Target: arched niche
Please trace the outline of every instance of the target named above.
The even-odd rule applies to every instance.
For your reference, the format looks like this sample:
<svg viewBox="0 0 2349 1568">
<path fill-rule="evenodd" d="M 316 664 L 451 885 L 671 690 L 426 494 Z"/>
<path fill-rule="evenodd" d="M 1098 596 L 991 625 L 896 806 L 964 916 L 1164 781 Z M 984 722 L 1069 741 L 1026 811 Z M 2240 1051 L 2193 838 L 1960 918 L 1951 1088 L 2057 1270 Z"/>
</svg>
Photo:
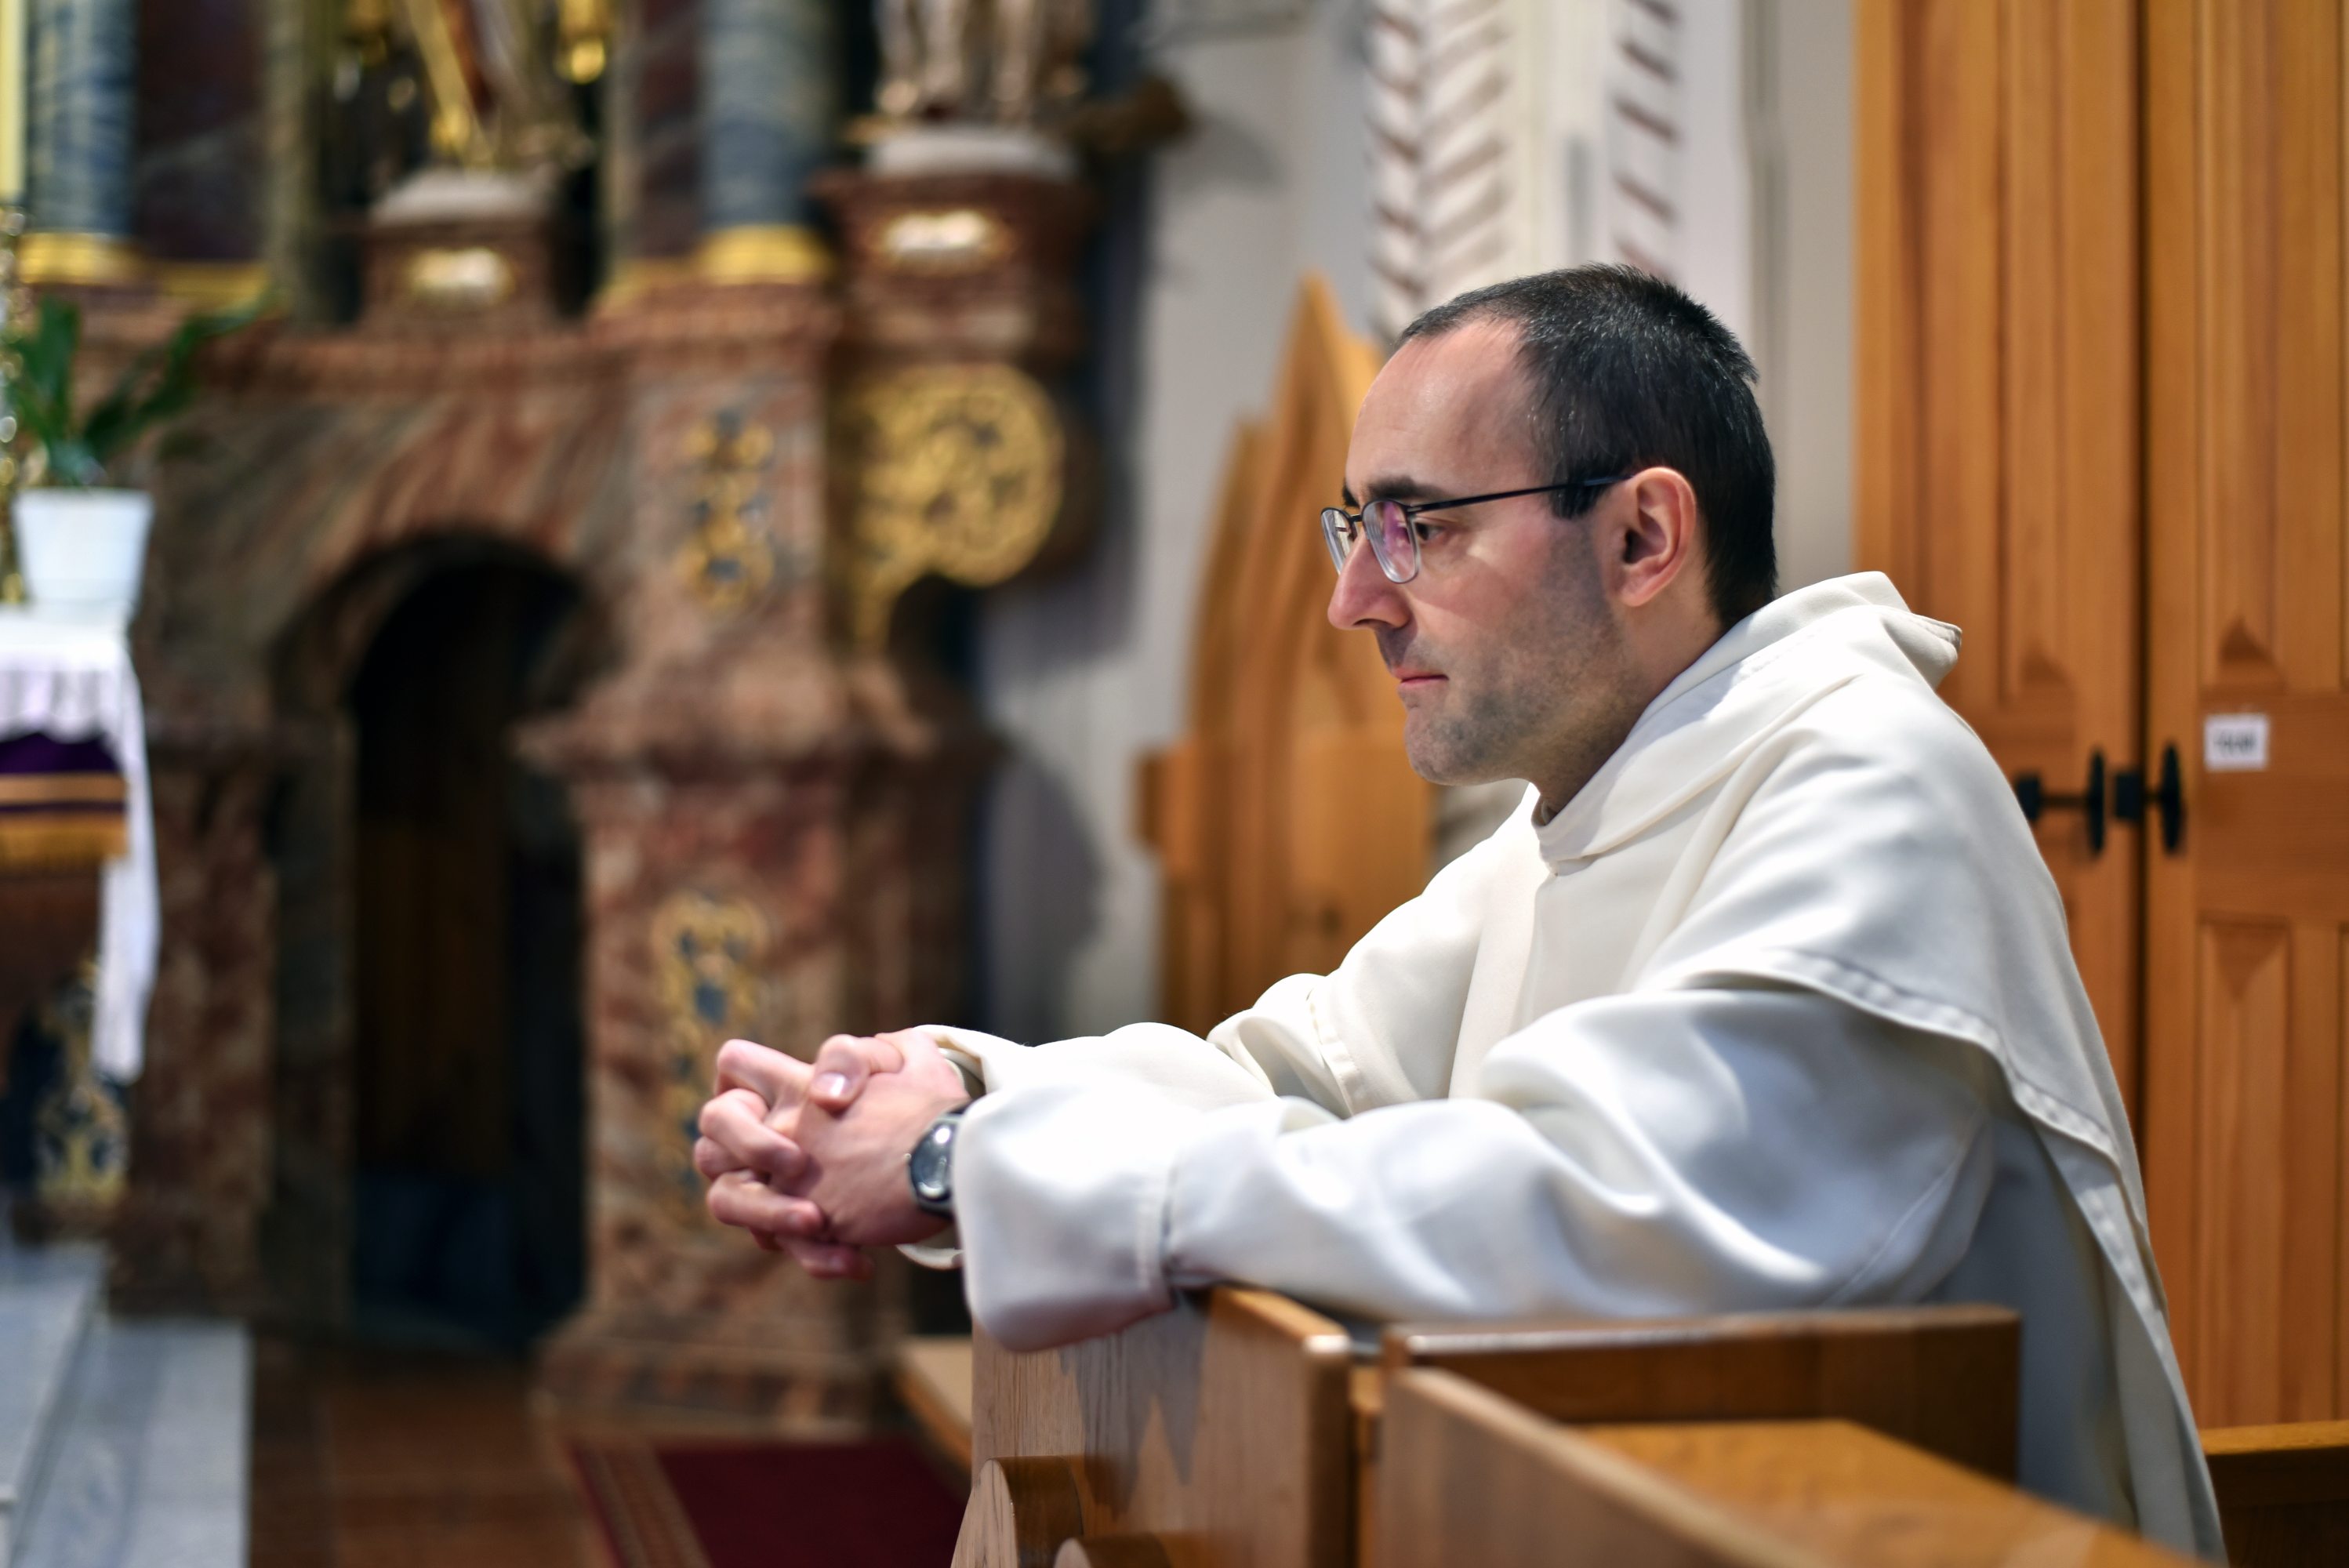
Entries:
<svg viewBox="0 0 2349 1568">
<path fill-rule="evenodd" d="M 274 1154 L 259 1241 L 271 1314 L 303 1323 L 507 1345 L 523 1344 L 577 1300 L 584 1270 L 584 1048 L 580 831 L 563 779 L 529 763 L 515 744 L 529 723 L 563 712 L 614 658 L 607 609 L 577 577 L 537 552 L 478 529 L 435 529 L 349 564 L 288 621 L 269 658 L 280 742 L 265 849 L 277 892 L 268 1131 Z"/>
</svg>

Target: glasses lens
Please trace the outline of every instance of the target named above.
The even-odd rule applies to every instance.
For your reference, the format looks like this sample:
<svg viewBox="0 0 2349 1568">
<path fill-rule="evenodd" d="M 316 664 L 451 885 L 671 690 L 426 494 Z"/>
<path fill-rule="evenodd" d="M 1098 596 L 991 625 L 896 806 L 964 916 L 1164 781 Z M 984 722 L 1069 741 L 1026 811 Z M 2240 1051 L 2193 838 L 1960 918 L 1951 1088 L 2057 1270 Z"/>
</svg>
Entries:
<svg viewBox="0 0 2349 1568">
<path fill-rule="evenodd" d="M 1347 513 L 1337 508 L 1324 508 L 1320 513 L 1320 521 L 1326 546 L 1336 570 L 1342 574 L 1351 544 L 1352 526 Z"/>
<path fill-rule="evenodd" d="M 1381 569 L 1391 581 L 1399 583 L 1410 582 L 1417 573 L 1420 562 L 1416 537 L 1402 502 L 1381 500 L 1370 502 L 1363 511 L 1363 523 Z"/>
</svg>

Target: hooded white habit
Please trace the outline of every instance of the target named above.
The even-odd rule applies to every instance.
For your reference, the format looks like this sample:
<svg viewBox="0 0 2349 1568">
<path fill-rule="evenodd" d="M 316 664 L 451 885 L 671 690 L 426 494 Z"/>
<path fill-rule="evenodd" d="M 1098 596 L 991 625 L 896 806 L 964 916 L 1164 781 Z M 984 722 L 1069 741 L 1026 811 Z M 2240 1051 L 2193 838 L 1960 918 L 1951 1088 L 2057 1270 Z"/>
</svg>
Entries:
<svg viewBox="0 0 2349 1568">
<path fill-rule="evenodd" d="M 986 1080 L 958 1137 L 955 1179 L 968 1293 L 975 1317 L 1008 1346 L 1032 1349 L 1111 1330 L 1169 1305 L 1173 1288 L 1227 1280 L 1267 1285 L 1357 1316 L 1649 1315 L 1924 1301 L 1992 1301 L 2023 1315 L 2023 1482 L 2180 1549 L 2219 1554 L 2217 1510 L 2167 1330 L 2135 1154 L 2105 1049 L 2069 953 L 2060 899 L 1996 763 L 1933 689 L 1957 658 L 1957 629 L 1911 614 L 1882 575 L 1865 573 L 1790 593 L 1736 625 L 1653 701 L 1617 754 L 1548 823 L 1534 822 L 1534 800 L 1362 939 L 1332 975 L 1291 976 L 1203 1039 L 1155 1024 L 1030 1049 L 963 1029 L 932 1030 Z"/>
</svg>

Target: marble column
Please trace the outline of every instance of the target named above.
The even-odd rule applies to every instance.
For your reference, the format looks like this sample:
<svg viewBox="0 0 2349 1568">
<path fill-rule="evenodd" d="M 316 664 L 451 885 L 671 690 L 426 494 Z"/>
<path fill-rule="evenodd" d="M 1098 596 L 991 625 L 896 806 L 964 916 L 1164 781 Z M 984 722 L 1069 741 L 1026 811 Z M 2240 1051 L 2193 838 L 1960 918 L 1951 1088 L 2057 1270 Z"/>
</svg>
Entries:
<svg viewBox="0 0 2349 1568">
<path fill-rule="evenodd" d="M 131 245 L 136 0 L 34 0 L 32 16 L 29 205 L 33 235 L 25 247 L 25 271 L 36 281 L 106 284 L 138 281 L 137 253 Z"/>
<path fill-rule="evenodd" d="M 820 274 L 829 264 L 823 248 L 810 225 L 809 179 L 831 158 L 840 115 L 840 49 L 834 0 L 702 0 L 700 76 L 702 127 L 701 158 L 702 271 L 719 280 L 782 280 Z"/>
</svg>

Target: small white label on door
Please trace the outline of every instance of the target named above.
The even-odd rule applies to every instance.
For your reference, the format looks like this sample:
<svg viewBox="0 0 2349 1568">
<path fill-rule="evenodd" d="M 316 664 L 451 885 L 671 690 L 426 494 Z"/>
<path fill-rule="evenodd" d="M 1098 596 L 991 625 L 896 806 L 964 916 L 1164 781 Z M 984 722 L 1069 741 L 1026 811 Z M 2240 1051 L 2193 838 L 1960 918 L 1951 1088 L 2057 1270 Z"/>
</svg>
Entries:
<svg viewBox="0 0 2349 1568">
<path fill-rule="evenodd" d="M 2261 771 L 2269 768 L 2270 717 L 2262 712 L 2206 716 L 2204 726 L 2204 766 L 2210 771 Z"/>
</svg>

